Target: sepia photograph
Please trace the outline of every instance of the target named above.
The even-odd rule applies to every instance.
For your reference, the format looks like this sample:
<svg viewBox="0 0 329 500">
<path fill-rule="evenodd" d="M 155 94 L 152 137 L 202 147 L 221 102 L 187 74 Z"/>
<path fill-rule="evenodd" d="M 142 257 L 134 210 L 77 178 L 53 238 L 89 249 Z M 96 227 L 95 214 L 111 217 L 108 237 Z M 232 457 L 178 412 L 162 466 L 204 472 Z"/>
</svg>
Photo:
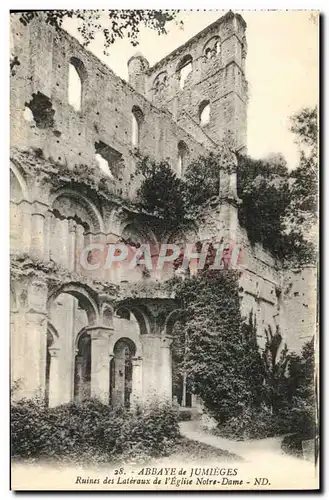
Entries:
<svg viewBox="0 0 329 500">
<path fill-rule="evenodd" d="M 320 12 L 315 10 L 74 10 L 13 10 L 9 12 L 10 58 L 10 423 L 11 489 L 15 491 L 221 491 L 318 490 L 320 462 L 319 421 L 319 126 Z"/>
</svg>

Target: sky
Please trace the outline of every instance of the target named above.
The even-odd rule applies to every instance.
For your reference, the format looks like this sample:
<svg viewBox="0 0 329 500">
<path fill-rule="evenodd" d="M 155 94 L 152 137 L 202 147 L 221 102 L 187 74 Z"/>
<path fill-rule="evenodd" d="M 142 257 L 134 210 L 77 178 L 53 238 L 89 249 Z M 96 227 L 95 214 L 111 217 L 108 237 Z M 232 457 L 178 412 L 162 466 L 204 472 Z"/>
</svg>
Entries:
<svg viewBox="0 0 329 500">
<path fill-rule="evenodd" d="M 239 11 L 247 23 L 247 34 L 248 52 L 246 64 L 246 75 L 249 87 L 248 119 L 247 128 L 247 144 L 248 154 L 255 158 L 261 158 L 273 153 L 282 153 L 286 159 L 290 170 L 298 164 L 298 151 L 293 135 L 289 130 L 289 117 L 304 107 L 314 107 L 318 102 L 319 63 L 318 52 L 318 22 L 317 13 L 308 11 Z M 109 56 L 103 55 L 103 39 L 100 33 L 87 48 L 91 51 L 123 79 L 127 80 L 127 62 L 134 53 L 140 52 L 146 57 L 151 65 L 181 45 L 225 13 L 219 10 L 191 11 L 180 11 L 175 20 L 167 24 L 168 35 L 159 35 L 154 31 L 143 26 L 141 28 L 138 47 L 133 47 L 127 39 L 117 40 L 110 48 Z M 79 39 L 76 20 L 67 20 L 62 27 Z"/>
</svg>

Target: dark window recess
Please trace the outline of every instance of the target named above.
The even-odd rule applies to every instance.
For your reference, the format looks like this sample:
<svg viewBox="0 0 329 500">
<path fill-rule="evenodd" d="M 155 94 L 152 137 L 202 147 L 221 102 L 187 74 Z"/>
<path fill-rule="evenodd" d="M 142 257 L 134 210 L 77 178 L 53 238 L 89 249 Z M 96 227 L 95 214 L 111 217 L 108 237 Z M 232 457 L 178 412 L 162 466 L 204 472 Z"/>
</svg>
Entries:
<svg viewBox="0 0 329 500">
<path fill-rule="evenodd" d="M 55 111 L 52 107 L 52 103 L 50 99 L 39 91 L 38 90 L 37 94 L 32 94 L 32 98 L 30 102 L 25 104 L 33 113 L 33 117 L 37 127 L 43 129 L 55 127 L 54 126 L 55 123 L 54 118 Z"/>
<path fill-rule="evenodd" d="M 123 319 L 130 320 L 130 311 L 126 309 L 122 308 L 120 308 L 116 311 L 116 315 L 121 318 Z"/>
<path fill-rule="evenodd" d="M 95 153 L 100 155 L 107 162 L 111 172 L 114 177 L 118 178 L 121 171 L 123 159 L 122 154 L 108 145 L 101 141 L 95 143 Z"/>
</svg>

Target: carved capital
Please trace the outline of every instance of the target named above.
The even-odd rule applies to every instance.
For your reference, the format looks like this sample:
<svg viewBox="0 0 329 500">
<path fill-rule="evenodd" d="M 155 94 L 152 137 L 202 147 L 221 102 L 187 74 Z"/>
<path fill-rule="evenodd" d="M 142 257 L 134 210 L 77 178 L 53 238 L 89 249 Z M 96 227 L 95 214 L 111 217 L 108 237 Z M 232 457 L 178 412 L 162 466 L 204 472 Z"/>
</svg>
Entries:
<svg viewBox="0 0 329 500">
<path fill-rule="evenodd" d="M 165 348 L 168 349 L 170 348 L 174 338 L 167 336 L 161 338 L 161 348 Z"/>
<path fill-rule="evenodd" d="M 38 201 L 34 201 L 33 205 L 32 203 L 32 208 L 31 212 L 32 216 L 34 216 L 38 215 L 43 217 L 44 219 L 49 207 L 45 203 Z"/>
<path fill-rule="evenodd" d="M 102 340 L 104 341 L 108 341 L 113 332 L 113 328 L 112 327 L 104 326 L 94 326 L 96 327 L 92 327 L 88 328 L 88 332 L 90 336 L 92 341 Z"/>
<path fill-rule="evenodd" d="M 132 363 L 133 367 L 136 367 L 141 365 L 142 361 L 142 357 L 140 356 L 132 358 Z"/>
<path fill-rule="evenodd" d="M 49 347 L 48 350 L 51 357 L 54 358 L 59 356 L 60 349 L 55 347 Z"/>
<path fill-rule="evenodd" d="M 77 229 L 77 225 L 76 221 L 72 219 L 68 219 L 68 227 L 70 232 L 74 232 L 75 233 Z"/>
</svg>

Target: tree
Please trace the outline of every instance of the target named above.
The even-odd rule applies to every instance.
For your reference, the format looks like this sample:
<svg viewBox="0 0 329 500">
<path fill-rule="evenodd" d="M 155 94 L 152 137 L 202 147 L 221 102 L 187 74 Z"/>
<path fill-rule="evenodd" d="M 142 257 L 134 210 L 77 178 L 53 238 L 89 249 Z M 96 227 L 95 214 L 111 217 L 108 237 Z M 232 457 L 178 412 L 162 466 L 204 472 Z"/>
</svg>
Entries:
<svg viewBox="0 0 329 500">
<path fill-rule="evenodd" d="M 300 231 L 314 224 L 317 220 L 318 204 L 318 125 L 317 108 L 307 108 L 292 116 L 290 129 L 295 135 L 295 141 L 299 147 L 300 153 L 299 165 L 296 169 L 292 171 L 290 176 L 292 183 L 291 187 L 292 199 L 289 215 L 296 228 L 297 225 Z"/>
<path fill-rule="evenodd" d="M 177 360 L 182 359 L 182 346 L 185 342 L 184 356 L 180 369 L 180 373 L 186 372 L 191 391 L 201 397 L 208 411 L 219 423 L 223 423 L 233 416 L 239 417 L 247 406 L 257 405 L 257 400 L 261 387 L 261 379 L 258 372 L 261 367 L 261 361 L 257 348 L 256 338 L 250 342 L 250 332 L 243 326 L 243 320 L 241 316 L 238 283 L 239 275 L 234 271 L 204 271 L 195 276 L 178 281 L 175 288 L 176 296 L 180 303 L 183 311 L 180 318 L 182 325 L 179 331 L 182 340 L 175 343 L 179 350 Z"/>
<path fill-rule="evenodd" d="M 238 155 L 237 185 L 238 195 L 242 200 L 238 213 L 240 223 L 246 229 L 251 244 L 258 242 L 278 258 L 284 258 L 285 254 L 284 241 L 284 233 L 286 229 L 285 216 L 291 201 L 288 179 L 288 170 L 284 164 L 275 162 L 272 164 L 271 159 L 261 160 L 256 160 L 246 156 Z"/>
<path fill-rule="evenodd" d="M 219 195 L 220 183 L 220 166 L 221 164 L 220 155 L 211 153 L 206 156 L 200 156 L 189 164 L 186 170 L 184 181 L 185 181 L 185 193 L 186 199 L 191 207 L 191 211 L 197 207 L 202 205 L 208 201 L 212 197 Z"/>
<path fill-rule="evenodd" d="M 270 325 L 265 329 L 266 341 L 262 357 L 263 357 L 264 373 L 264 384 L 265 402 L 272 413 L 277 413 L 281 410 L 285 409 L 287 404 L 287 384 L 288 378 L 287 373 L 289 361 L 288 350 L 286 343 L 280 353 L 280 349 L 282 345 L 282 336 L 278 325 L 274 334 Z"/>
<path fill-rule="evenodd" d="M 140 207 L 157 218 L 164 234 L 180 227 L 184 224 L 186 217 L 184 194 L 184 186 L 182 180 L 177 177 L 166 161 L 156 162 L 147 157 L 144 157 L 139 160 L 136 170 L 136 175 L 141 175 L 143 179 L 140 187 L 138 191 L 138 195 L 140 200 Z"/>
<path fill-rule="evenodd" d="M 291 422 L 291 428 L 301 436 L 305 438 L 314 437 L 315 433 L 316 415 L 316 407 L 317 403 L 316 399 L 315 376 L 314 337 L 303 346 L 301 355 L 291 354 L 289 366 L 289 383 L 288 388 L 289 394 Z"/>
<path fill-rule="evenodd" d="M 86 10 L 76 9 L 74 10 L 59 10 L 37 11 L 22 11 L 20 19 L 25 26 L 35 18 L 43 18 L 47 24 L 53 26 L 58 30 L 62 27 L 63 21 L 67 18 L 75 18 L 79 20 L 79 25 L 78 30 L 82 38 L 82 42 L 84 46 L 88 46 L 98 33 L 102 33 L 104 45 L 104 54 L 108 55 L 108 49 L 117 39 L 128 38 L 133 46 L 140 44 L 138 38 L 141 25 L 145 26 L 156 31 L 159 35 L 167 33 L 166 24 L 170 21 L 174 20 L 178 11 L 170 10 L 96 10 Z"/>
</svg>

